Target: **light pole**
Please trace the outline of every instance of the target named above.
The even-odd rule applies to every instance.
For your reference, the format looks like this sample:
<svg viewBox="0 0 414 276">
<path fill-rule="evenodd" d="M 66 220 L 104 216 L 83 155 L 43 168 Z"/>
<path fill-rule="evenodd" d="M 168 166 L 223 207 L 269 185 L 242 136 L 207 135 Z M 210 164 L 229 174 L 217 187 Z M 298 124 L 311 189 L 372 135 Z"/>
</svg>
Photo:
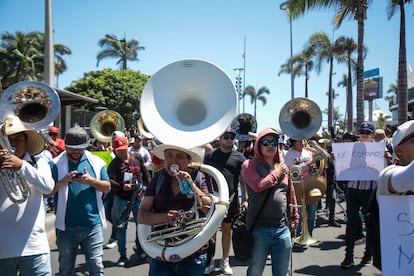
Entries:
<svg viewBox="0 0 414 276">
<path fill-rule="evenodd" d="M 289 18 L 290 32 L 290 61 L 291 61 L 293 54 L 293 50 L 292 31 L 292 19 L 288 6 L 288 1 L 281 3 L 280 5 L 280 9 L 287 12 Z M 294 76 L 291 63 L 289 64 L 291 76 L 291 99 L 295 98 L 294 97 Z"/>
<path fill-rule="evenodd" d="M 242 73 L 244 70 L 244 68 L 235 68 L 234 71 L 236 71 L 237 77 L 236 75 L 236 80 L 235 85 L 238 96 L 238 114 L 240 114 L 240 102 L 243 98 L 242 83 L 241 71 Z"/>
</svg>

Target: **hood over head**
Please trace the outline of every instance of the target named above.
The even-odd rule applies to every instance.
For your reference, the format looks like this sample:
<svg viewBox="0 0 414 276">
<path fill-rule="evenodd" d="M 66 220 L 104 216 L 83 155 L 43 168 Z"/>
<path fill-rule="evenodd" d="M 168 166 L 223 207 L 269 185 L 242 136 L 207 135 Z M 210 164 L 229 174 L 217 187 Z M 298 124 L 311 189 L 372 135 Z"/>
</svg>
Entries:
<svg viewBox="0 0 414 276">
<path fill-rule="evenodd" d="M 256 159 L 258 161 L 265 163 L 265 161 L 260 151 L 260 143 L 264 136 L 269 135 L 271 135 L 275 136 L 276 140 L 278 140 L 280 135 L 278 131 L 272 128 L 265 128 L 258 133 L 256 141 L 254 145 L 254 159 Z M 274 160 L 279 163 L 280 161 L 280 152 L 278 146 L 274 158 Z"/>
</svg>

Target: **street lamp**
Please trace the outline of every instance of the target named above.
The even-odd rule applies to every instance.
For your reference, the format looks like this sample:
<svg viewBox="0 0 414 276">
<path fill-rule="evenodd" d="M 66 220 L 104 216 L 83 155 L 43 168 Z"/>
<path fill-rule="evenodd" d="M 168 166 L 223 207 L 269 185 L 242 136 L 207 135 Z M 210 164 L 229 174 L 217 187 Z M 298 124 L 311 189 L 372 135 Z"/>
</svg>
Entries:
<svg viewBox="0 0 414 276">
<path fill-rule="evenodd" d="M 242 73 L 244 70 L 244 68 L 235 68 L 234 71 L 236 71 L 237 77 L 236 75 L 236 80 L 235 85 L 238 96 L 238 114 L 240 114 L 240 102 L 243 98 L 242 83 L 241 71 Z"/>
<path fill-rule="evenodd" d="M 281 3 L 280 5 L 280 9 L 287 12 L 289 18 L 290 32 L 290 61 L 291 61 L 293 54 L 293 50 L 292 31 L 292 19 L 288 6 L 288 1 Z M 291 99 L 295 98 L 294 97 L 294 76 L 292 68 L 292 64 L 289 64 L 291 73 Z"/>
</svg>

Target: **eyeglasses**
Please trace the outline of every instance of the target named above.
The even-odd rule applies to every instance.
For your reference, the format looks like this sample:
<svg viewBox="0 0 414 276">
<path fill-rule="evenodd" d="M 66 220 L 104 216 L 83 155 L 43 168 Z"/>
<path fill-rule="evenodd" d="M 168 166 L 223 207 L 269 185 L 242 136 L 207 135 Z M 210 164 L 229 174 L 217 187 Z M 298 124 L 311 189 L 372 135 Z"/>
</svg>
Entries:
<svg viewBox="0 0 414 276">
<path fill-rule="evenodd" d="M 235 135 L 233 134 L 225 134 L 222 136 L 224 140 L 228 140 L 231 139 L 231 140 L 235 139 Z"/>
<path fill-rule="evenodd" d="M 278 140 L 271 140 L 265 139 L 260 142 L 263 146 L 268 147 L 270 144 L 272 147 L 276 147 L 278 144 Z"/>
<path fill-rule="evenodd" d="M 359 130 L 359 134 L 366 135 L 370 135 L 372 132 L 364 130 L 361 130 L 360 132 Z"/>
</svg>

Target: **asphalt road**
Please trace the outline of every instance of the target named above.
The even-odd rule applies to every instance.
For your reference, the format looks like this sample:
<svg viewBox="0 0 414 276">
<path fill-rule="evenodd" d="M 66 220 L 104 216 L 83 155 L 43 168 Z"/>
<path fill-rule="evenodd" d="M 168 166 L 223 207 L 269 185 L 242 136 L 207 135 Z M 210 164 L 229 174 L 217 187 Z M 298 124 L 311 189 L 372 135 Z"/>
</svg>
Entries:
<svg viewBox="0 0 414 276">
<path fill-rule="evenodd" d="M 356 266 L 347 270 L 342 270 L 339 266 L 345 255 L 344 247 L 345 219 L 342 207 L 346 204 L 342 203 L 337 205 L 336 212 L 336 217 L 342 225 L 341 228 L 328 227 L 326 214 L 323 210 L 318 212 L 317 221 L 317 228 L 314 229 L 313 238 L 318 240 L 318 243 L 306 247 L 302 249 L 294 249 L 292 266 L 293 270 L 292 275 L 299 275 L 348 276 L 359 275 L 374 276 L 381 275 L 380 271 L 371 265 L 363 267 L 358 265 L 363 255 L 364 245 L 356 245 L 355 250 L 355 262 Z M 135 224 L 130 221 L 127 234 L 127 244 L 128 256 L 130 260 L 128 267 L 120 267 L 116 265 L 119 255 L 116 247 L 112 249 L 104 249 L 104 256 L 105 274 L 117 276 L 128 275 L 148 275 L 149 265 L 145 262 L 140 262 L 132 249 L 134 242 Z M 49 225 L 49 239 L 51 250 L 51 258 L 53 275 L 58 275 L 58 252 L 55 243 L 54 232 Z M 247 263 L 242 263 L 235 260 L 231 251 L 230 258 L 230 263 L 233 269 L 233 275 L 245 275 L 247 268 Z M 76 275 L 88 275 L 87 268 L 81 252 L 79 252 L 76 264 Z M 219 261 L 221 257 L 221 249 L 219 241 L 218 243 L 215 259 L 216 267 L 216 271 L 209 275 L 220 275 L 219 266 Z M 262 275 L 271 275 L 270 259 Z M 108 241 L 110 228 L 104 230 L 104 242 Z M 48 214 L 48 222 L 52 221 L 53 215 Z M 219 231 L 218 236 L 218 241 L 221 236 Z"/>
</svg>

